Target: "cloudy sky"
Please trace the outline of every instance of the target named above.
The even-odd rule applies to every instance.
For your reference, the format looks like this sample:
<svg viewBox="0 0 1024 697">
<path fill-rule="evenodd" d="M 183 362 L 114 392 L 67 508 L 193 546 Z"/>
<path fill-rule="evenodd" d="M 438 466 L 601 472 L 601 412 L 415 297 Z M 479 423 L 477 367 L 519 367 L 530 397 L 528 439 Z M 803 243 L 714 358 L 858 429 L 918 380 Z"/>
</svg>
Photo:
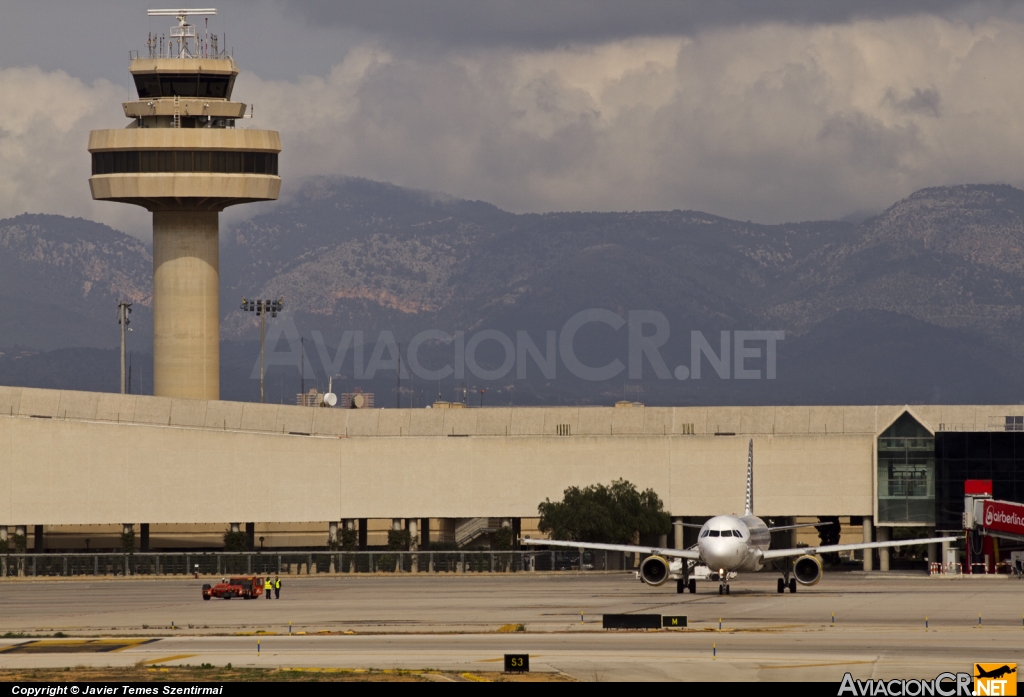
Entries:
<svg viewBox="0 0 1024 697">
<path fill-rule="evenodd" d="M 698 3 L 681 0 L 260 0 L 221 0 L 209 29 L 226 35 L 242 70 L 234 97 L 255 105 L 253 126 L 280 130 L 285 196 L 306 176 L 325 174 L 353 175 L 489 201 L 512 211 L 690 209 L 763 222 L 828 218 L 879 211 L 920 187 L 955 183 L 1002 182 L 1024 187 L 1024 79 L 1024 6 L 1015 2 L 728 0 Z M 120 104 L 129 98 L 128 50 L 144 48 L 147 31 L 166 33 L 172 19 L 146 17 L 148 4 L 126 0 L 7 0 L 0 20 L 0 218 L 28 211 L 83 216 L 138 234 L 150 227 L 144 211 L 89 200 L 87 134 L 90 129 L 125 125 Z M 262 205 L 237 208 L 233 216 L 255 213 Z"/>
</svg>

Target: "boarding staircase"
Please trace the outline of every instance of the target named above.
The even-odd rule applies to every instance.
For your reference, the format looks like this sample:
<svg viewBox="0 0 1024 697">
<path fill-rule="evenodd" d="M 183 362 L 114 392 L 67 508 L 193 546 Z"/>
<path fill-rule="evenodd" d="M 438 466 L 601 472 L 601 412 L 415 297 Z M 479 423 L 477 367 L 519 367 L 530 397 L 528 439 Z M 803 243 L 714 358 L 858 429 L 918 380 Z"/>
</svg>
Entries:
<svg viewBox="0 0 1024 697">
<path fill-rule="evenodd" d="M 482 517 L 468 519 L 456 526 L 455 535 L 455 541 L 457 546 L 461 548 L 469 544 L 483 535 L 492 534 L 501 528 L 502 524 L 502 518 L 492 518 Z"/>
</svg>

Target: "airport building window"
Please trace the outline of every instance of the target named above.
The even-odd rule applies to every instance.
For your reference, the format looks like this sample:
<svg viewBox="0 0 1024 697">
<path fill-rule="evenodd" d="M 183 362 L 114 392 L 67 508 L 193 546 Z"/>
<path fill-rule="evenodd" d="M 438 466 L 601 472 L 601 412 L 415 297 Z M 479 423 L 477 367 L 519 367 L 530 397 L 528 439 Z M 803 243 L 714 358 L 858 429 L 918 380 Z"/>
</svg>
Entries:
<svg viewBox="0 0 1024 697">
<path fill-rule="evenodd" d="M 953 530 L 960 529 L 964 502 L 964 482 L 969 479 L 992 480 L 993 498 L 1024 503 L 1024 432 L 1012 432 L 1009 428 L 1005 431 L 984 432 L 939 432 L 935 434 L 936 479 L 936 522 L 939 529 Z"/>
<path fill-rule="evenodd" d="M 935 437 L 908 413 L 904 412 L 878 439 L 878 524 L 890 523 L 916 525 L 935 525 Z"/>
<path fill-rule="evenodd" d="M 156 172 L 204 172 L 225 173 L 278 174 L 278 153 L 227 151 L 189 151 L 183 150 L 155 151 L 118 151 L 93 153 L 92 162 L 93 175 L 119 173 Z"/>
</svg>

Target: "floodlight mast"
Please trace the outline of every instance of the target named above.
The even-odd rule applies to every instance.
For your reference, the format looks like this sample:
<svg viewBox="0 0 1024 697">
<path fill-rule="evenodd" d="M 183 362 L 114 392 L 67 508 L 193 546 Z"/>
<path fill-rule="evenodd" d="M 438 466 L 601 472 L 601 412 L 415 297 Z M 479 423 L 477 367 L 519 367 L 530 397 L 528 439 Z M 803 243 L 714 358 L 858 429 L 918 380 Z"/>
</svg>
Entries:
<svg viewBox="0 0 1024 697">
<path fill-rule="evenodd" d="M 283 295 L 276 300 L 249 300 L 243 296 L 240 308 L 246 312 L 255 312 L 260 319 L 261 333 L 260 368 L 260 403 L 264 403 L 264 390 L 265 368 L 264 350 L 265 336 L 265 323 L 266 315 L 276 318 L 278 313 L 283 311 L 284 301 Z"/>
</svg>

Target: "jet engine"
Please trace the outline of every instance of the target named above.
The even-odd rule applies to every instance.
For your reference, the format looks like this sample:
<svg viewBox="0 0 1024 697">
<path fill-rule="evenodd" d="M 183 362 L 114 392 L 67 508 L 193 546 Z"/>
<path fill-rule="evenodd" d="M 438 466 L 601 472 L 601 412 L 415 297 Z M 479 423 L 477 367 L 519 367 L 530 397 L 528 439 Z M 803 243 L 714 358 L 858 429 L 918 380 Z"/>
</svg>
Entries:
<svg viewBox="0 0 1024 697">
<path fill-rule="evenodd" d="M 643 561 L 640 567 L 640 571 L 641 579 L 647 584 L 653 586 L 659 586 L 665 583 L 669 579 L 670 573 L 669 562 L 661 556 L 650 556 Z"/>
<path fill-rule="evenodd" d="M 816 584 L 820 581 L 822 573 L 822 564 L 818 558 L 810 555 L 805 555 L 798 558 L 794 564 L 794 575 L 798 583 L 805 586 L 811 586 Z"/>
</svg>

